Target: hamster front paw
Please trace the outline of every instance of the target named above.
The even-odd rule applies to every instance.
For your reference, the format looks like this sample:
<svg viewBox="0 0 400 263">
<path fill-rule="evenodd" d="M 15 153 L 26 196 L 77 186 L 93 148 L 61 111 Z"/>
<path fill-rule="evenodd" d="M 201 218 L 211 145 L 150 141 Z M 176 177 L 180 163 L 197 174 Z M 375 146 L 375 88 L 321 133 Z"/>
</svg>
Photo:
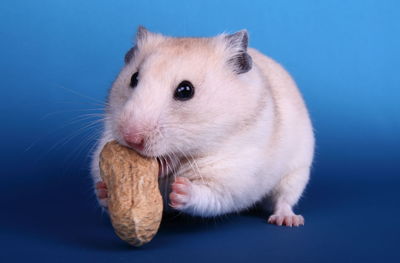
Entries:
<svg viewBox="0 0 400 263">
<path fill-rule="evenodd" d="M 187 178 L 183 177 L 177 177 L 172 185 L 172 191 L 169 196 L 170 200 L 170 205 L 172 208 L 180 210 L 185 208 L 187 205 L 190 199 L 192 184 Z"/>
<path fill-rule="evenodd" d="M 95 190 L 98 201 L 101 207 L 106 208 L 107 208 L 108 204 L 107 202 L 108 200 L 108 192 L 106 184 L 102 181 L 100 181 L 95 184 Z"/>
</svg>

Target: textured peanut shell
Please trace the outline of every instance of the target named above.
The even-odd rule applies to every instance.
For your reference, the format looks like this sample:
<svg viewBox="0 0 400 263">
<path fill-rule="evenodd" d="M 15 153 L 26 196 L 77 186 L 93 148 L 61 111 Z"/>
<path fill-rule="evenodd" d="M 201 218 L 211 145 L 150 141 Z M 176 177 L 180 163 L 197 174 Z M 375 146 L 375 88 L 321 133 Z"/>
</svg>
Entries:
<svg viewBox="0 0 400 263">
<path fill-rule="evenodd" d="M 108 207 L 111 221 L 117 235 L 123 240 L 134 246 L 140 246 L 150 241 L 157 232 L 161 221 L 163 206 L 162 198 L 158 186 L 158 164 L 156 160 L 143 157 L 134 151 L 117 143 L 115 140 L 105 145 L 100 155 L 100 166 L 101 176 L 108 189 Z"/>
</svg>

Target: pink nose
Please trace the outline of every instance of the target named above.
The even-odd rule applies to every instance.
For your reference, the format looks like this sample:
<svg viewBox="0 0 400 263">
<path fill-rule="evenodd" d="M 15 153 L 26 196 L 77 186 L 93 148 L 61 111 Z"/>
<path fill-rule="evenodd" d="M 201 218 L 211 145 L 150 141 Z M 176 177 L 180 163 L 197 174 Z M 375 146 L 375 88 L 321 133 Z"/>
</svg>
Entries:
<svg viewBox="0 0 400 263">
<path fill-rule="evenodd" d="M 139 150 L 143 150 L 144 148 L 145 143 L 143 135 L 131 134 L 127 133 L 129 134 L 124 134 L 124 136 L 123 136 L 126 143 L 133 148 Z"/>
</svg>

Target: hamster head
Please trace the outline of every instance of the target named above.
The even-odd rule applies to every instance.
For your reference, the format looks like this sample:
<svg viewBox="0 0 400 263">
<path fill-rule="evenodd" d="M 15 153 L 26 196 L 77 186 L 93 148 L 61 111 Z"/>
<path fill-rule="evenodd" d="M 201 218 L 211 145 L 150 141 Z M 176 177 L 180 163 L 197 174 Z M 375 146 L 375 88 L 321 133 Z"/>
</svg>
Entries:
<svg viewBox="0 0 400 263">
<path fill-rule="evenodd" d="M 261 99 L 261 89 L 257 82 L 257 70 L 247 52 L 248 37 L 246 31 L 240 31 L 231 35 L 225 34 L 210 38 L 173 38 L 150 32 L 140 26 L 136 38 L 136 45 L 125 55 L 125 65 L 113 84 L 108 98 L 107 119 L 113 137 L 122 144 L 132 147 L 142 154 L 153 157 L 204 153 L 216 147 L 232 134 L 245 127 L 257 113 L 257 105 Z"/>
</svg>

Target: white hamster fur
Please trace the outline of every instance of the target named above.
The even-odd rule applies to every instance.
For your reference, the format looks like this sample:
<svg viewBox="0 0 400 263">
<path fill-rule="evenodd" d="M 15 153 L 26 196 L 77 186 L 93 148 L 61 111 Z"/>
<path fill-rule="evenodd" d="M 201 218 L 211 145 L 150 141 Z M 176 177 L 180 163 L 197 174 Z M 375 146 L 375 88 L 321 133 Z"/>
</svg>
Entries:
<svg viewBox="0 0 400 263">
<path fill-rule="evenodd" d="M 114 139 L 125 145 L 132 147 L 145 156 L 158 157 L 162 162 L 163 173 L 160 177 L 160 187 L 167 203 L 174 209 L 193 215 L 208 217 L 245 210 L 257 204 L 268 206 L 273 212 L 267 221 L 277 225 L 296 226 L 304 224 L 303 217 L 293 212 L 293 207 L 298 201 L 308 181 L 314 152 L 314 137 L 311 121 L 301 95 L 290 75 L 276 62 L 254 49 L 248 47 L 248 33 L 244 30 L 231 34 L 223 34 L 210 38 L 176 38 L 164 36 L 139 27 L 136 37 L 136 45 L 126 54 L 124 67 L 113 84 L 108 97 L 103 134 L 93 156 L 91 171 L 95 185 L 101 181 L 98 164 L 100 152 L 105 143 Z M 180 99 L 176 94 L 177 87 L 182 85 L 182 81 L 190 81 L 189 93 L 178 93 L 187 97 Z M 106 207 L 106 199 L 103 195 L 98 201 Z"/>
</svg>

